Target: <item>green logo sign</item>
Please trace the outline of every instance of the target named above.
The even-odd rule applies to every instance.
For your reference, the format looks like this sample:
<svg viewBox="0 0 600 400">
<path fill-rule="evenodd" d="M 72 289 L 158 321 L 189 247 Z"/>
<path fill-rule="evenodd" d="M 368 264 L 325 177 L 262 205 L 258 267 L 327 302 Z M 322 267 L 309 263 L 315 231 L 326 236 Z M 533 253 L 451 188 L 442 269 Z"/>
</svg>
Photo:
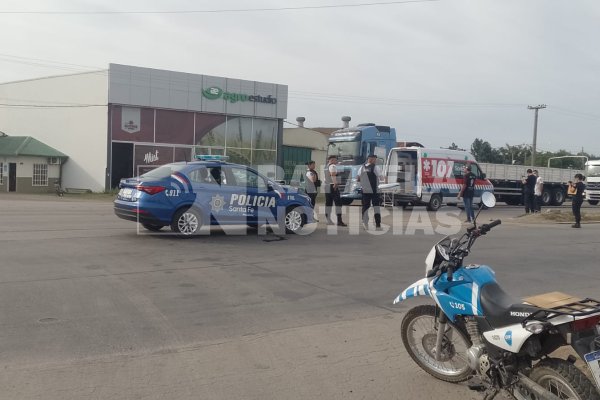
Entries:
<svg viewBox="0 0 600 400">
<path fill-rule="evenodd" d="M 217 87 L 210 87 L 208 88 L 203 90 L 203 96 L 207 98 L 213 100 L 220 98 L 223 94 L 223 90 Z"/>
<path fill-rule="evenodd" d="M 265 97 L 258 95 L 250 95 L 238 93 L 226 92 L 218 87 L 210 87 L 201 91 L 204 97 L 210 100 L 216 100 L 221 98 L 225 101 L 228 101 L 232 103 L 249 101 L 270 104 L 276 104 L 278 100 L 270 95 Z"/>
</svg>

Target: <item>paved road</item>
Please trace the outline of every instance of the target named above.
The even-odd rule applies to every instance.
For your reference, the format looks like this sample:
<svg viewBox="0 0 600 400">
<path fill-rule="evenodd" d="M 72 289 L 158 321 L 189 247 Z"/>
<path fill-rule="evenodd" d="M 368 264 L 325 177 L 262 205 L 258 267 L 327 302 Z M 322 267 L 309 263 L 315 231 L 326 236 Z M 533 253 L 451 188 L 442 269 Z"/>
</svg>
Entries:
<svg viewBox="0 0 600 400">
<path fill-rule="evenodd" d="M 412 303 L 394 307 L 390 302 L 405 286 L 422 277 L 424 255 L 443 232 L 460 230 L 459 217 L 450 208 L 437 215 L 420 209 L 388 216 L 383 221 L 392 227 L 381 236 L 358 231 L 357 207 L 350 207 L 351 228 L 332 229 L 320 224 L 312 235 L 304 236 L 242 235 L 246 230 L 238 228 L 230 236 L 213 229 L 211 235 L 182 241 L 169 235 L 137 234 L 136 225 L 113 217 L 111 203 L 69 198 L 0 196 L 0 388 L 0 399 L 259 399 L 395 399 L 443 397 L 448 400 L 480 398 L 463 386 L 441 383 L 416 368 L 403 349 L 399 335 L 400 320 Z M 579 295 L 598 296 L 599 278 L 597 272 L 600 225 L 588 225 L 577 231 L 566 225 L 522 225 L 512 218 L 522 211 L 509 206 L 483 211 L 481 219 L 503 218 L 503 224 L 479 242 L 469 261 L 492 264 L 505 288 L 519 297 L 557 289 Z"/>
</svg>

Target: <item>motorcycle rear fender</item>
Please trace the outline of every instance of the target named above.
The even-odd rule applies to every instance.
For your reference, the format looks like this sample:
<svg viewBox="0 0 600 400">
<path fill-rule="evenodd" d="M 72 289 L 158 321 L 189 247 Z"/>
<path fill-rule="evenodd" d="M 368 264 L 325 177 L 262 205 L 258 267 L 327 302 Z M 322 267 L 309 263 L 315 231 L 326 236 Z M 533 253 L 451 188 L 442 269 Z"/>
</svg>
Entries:
<svg viewBox="0 0 600 400">
<path fill-rule="evenodd" d="M 396 304 L 409 298 L 420 296 L 427 296 L 432 297 L 431 294 L 430 281 L 428 278 L 424 278 L 414 283 L 407 288 L 400 294 L 394 299 L 393 304 Z"/>
</svg>

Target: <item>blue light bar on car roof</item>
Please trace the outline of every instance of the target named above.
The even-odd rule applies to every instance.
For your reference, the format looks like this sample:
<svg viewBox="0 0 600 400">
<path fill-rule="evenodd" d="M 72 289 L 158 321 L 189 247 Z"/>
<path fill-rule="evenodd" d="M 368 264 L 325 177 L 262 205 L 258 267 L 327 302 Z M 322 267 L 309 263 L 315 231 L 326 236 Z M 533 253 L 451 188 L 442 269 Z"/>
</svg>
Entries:
<svg viewBox="0 0 600 400">
<path fill-rule="evenodd" d="M 217 155 L 197 155 L 194 157 L 198 160 L 203 161 L 227 161 L 229 158 L 229 156 Z"/>
</svg>

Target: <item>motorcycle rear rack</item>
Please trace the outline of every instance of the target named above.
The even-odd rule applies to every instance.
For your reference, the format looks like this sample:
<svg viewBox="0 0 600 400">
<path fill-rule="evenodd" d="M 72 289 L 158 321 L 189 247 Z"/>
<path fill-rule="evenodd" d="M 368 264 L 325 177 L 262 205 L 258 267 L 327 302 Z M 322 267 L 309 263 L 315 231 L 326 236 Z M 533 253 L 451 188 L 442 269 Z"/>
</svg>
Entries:
<svg viewBox="0 0 600 400">
<path fill-rule="evenodd" d="M 600 301 L 589 298 L 584 299 L 551 308 L 540 308 L 522 320 L 523 325 L 530 320 L 542 320 L 547 321 L 554 318 L 562 316 L 571 316 L 574 320 L 578 317 L 583 317 L 595 314 L 600 314 Z"/>
</svg>

